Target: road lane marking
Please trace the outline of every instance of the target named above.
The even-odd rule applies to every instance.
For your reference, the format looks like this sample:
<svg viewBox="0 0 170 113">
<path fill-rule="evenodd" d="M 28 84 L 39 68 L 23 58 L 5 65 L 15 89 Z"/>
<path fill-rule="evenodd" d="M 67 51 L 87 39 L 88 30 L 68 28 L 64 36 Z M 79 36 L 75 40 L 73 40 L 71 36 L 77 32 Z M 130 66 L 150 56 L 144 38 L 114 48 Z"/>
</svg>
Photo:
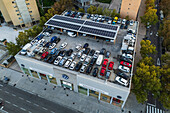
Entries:
<svg viewBox="0 0 170 113">
<path fill-rule="evenodd" d="M 5 102 L 9 104 L 12 102 L 6 101 Z"/>
<path fill-rule="evenodd" d="M 45 110 L 49 110 L 47 108 L 43 107 L 41 107 Z"/>
<path fill-rule="evenodd" d="M 17 96 L 14 94 L 12 94 L 12 96 Z"/>
<path fill-rule="evenodd" d="M 8 90 L 7 92 L 6 90 L 5 93 L 9 94 Z"/>
<path fill-rule="evenodd" d="M 21 107 L 20 109 L 24 111 L 25 111 L 27 110 Z"/>
<path fill-rule="evenodd" d="M 14 104 L 13 105 L 13 106 L 18 107 L 18 105 Z"/>
<path fill-rule="evenodd" d="M 39 106 L 39 105 L 34 103 L 35 106 Z"/>
<path fill-rule="evenodd" d="M 21 97 L 18 97 L 22 100 L 25 100 Z"/>
<path fill-rule="evenodd" d="M 53 111 L 51 111 L 51 113 L 56 113 Z"/>
<path fill-rule="evenodd" d="M 26 100 L 26 102 L 31 103 L 30 101 Z"/>
</svg>

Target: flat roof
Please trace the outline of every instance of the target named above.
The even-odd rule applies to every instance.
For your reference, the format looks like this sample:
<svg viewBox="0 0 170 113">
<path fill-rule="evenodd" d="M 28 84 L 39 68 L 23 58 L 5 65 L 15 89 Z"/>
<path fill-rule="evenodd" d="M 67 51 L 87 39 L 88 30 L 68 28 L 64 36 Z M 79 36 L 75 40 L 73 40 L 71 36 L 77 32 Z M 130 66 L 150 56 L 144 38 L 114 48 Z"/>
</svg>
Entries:
<svg viewBox="0 0 170 113">
<path fill-rule="evenodd" d="M 69 17 L 60 15 L 55 15 L 45 23 L 45 25 L 54 27 L 59 28 L 60 28 L 73 31 L 81 33 L 89 34 L 90 35 L 102 37 L 107 39 L 114 40 L 116 39 L 119 28 L 119 26 L 117 25 L 112 25 L 96 22 L 85 20 L 74 18 Z"/>
</svg>

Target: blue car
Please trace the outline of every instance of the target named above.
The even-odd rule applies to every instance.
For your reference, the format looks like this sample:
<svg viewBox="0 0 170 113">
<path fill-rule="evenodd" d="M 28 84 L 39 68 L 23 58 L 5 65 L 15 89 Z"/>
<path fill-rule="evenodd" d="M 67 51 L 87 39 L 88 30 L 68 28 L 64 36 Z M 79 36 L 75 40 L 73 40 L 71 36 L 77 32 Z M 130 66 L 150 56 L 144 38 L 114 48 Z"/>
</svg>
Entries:
<svg viewBox="0 0 170 113">
<path fill-rule="evenodd" d="M 53 36 L 50 41 L 52 43 L 57 40 L 57 36 Z"/>
<path fill-rule="evenodd" d="M 46 35 L 41 34 L 35 39 L 40 40 Z"/>
<path fill-rule="evenodd" d="M 55 48 L 51 50 L 50 54 L 52 55 L 56 53 L 57 49 L 58 48 Z"/>
</svg>

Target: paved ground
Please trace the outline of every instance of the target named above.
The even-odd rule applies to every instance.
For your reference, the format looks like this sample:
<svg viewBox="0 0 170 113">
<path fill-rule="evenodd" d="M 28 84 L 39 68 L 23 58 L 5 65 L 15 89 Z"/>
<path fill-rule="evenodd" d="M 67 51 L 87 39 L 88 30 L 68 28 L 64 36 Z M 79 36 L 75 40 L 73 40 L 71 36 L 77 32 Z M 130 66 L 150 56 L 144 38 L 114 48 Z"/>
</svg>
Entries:
<svg viewBox="0 0 170 113">
<path fill-rule="evenodd" d="M 109 6 L 109 9 L 114 10 L 112 9 L 116 9 L 117 13 L 121 11 L 119 11 L 121 7 L 121 6 L 120 2 L 121 4 L 121 0 L 112 0 Z"/>
</svg>

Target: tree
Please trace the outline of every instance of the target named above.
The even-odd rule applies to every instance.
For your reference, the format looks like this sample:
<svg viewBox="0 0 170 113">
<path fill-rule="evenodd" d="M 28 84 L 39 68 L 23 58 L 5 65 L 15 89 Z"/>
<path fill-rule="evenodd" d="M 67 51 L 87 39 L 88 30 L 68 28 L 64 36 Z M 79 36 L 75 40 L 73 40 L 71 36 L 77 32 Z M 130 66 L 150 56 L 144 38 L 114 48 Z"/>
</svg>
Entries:
<svg viewBox="0 0 170 113">
<path fill-rule="evenodd" d="M 91 6 L 87 9 L 87 13 L 92 14 L 93 12 L 93 8 Z"/>
<path fill-rule="evenodd" d="M 124 18 L 127 20 L 129 20 L 129 15 L 128 15 Z"/>
<path fill-rule="evenodd" d="M 156 48 L 152 43 L 151 45 L 151 41 L 148 40 L 144 41 L 146 40 L 142 40 L 140 43 L 141 46 L 140 51 L 141 56 L 144 58 L 150 55 L 151 54 L 157 53 L 156 52 Z"/>
<path fill-rule="evenodd" d="M 145 2 L 146 6 L 146 10 L 148 10 L 149 7 L 153 9 L 154 7 L 155 9 L 155 0 L 146 0 Z"/>
<path fill-rule="evenodd" d="M 107 8 L 105 8 L 103 12 L 104 15 L 109 16 L 111 15 L 111 10 L 110 10 Z"/>
<path fill-rule="evenodd" d="M 116 15 L 116 17 L 120 17 L 120 13 L 116 13 L 115 17 Z"/>
<path fill-rule="evenodd" d="M 167 53 L 165 53 L 165 54 L 161 56 L 161 60 L 162 64 L 163 65 L 168 68 L 170 68 L 170 55 Z"/>
<path fill-rule="evenodd" d="M 116 14 L 116 9 L 113 9 L 112 14 L 111 12 L 111 17 L 115 17 L 117 13 Z"/>
<path fill-rule="evenodd" d="M 79 11 L 80 12 L 85 13 L 85 10 L 83 8 L 79 8 L 78 12 Z"/>
<path fill-rule="evenodd" d="M 138 64 L 138 66 L 142 63 L 144 63 L 146 65 L 152 66 L 154 62 L 153 58 L 151 57 L 146 57 L 142 59 L 138 62 L 137 66 Z"/>
<path fill-rule="evenodd" d="M 10 43 L 7 43 L 7 49 L 9 52 L 9 54 L 14 56 L 22 49 L 20 47 L 12 42 L 8 42 Z"/>
<path fill-rule="evenodd" d="M 160 97 L 161 83 L 159 77 L 161 76 L 160 69 L 160 68 L 153 65 L 154 66 L 145 65 L 142 61 L 139 65 L 139 66 L 136 71 L 135 75 L 133 77 L 133 82 L 132 80 L 134 87 L 132 90 L 134 92 L 139 103 L 143 103 L 147 100 L 147 96 L 150 91 L 154 96 L 156 99 L 159 95 Z"/>
<path fill-rule="evenodd" d="M 75 7 L 72 7 L 72 11 L 75 11 L 76 10 Z"/>
<path fill-rule="evenodd" d="M 157 9 L 153 9 L 149 7 L 147 11 L 145 12 L 144 16 L 141 17 L 141 22 L 145 24 L 146 26 L 149 21 L 150 25 L 155 25 L 158 21 L 158 17 L 156 13 L 157 11 Z"/>
<path fill-rule="evenodd" d="M 99 6 L 97 9 L 97 14 L 102 15 L 103 13 L 103 8 Z"/>
<path fill-rule="evenodd" d="M 21 48 L 25 45 L 30 42 L 29 37 L 25 32 L 19 32 L 19 34 L 17 38 L 16 39 L 17 46 L 19 46 Z"/>
<path fill-rule="evenodd" d="M 166 17 L 169 13 L 170 9 L 170 0 L 161 0 L 160 4 L 159 4 L 161 9 L 162 9 Z"/>
</svg>

